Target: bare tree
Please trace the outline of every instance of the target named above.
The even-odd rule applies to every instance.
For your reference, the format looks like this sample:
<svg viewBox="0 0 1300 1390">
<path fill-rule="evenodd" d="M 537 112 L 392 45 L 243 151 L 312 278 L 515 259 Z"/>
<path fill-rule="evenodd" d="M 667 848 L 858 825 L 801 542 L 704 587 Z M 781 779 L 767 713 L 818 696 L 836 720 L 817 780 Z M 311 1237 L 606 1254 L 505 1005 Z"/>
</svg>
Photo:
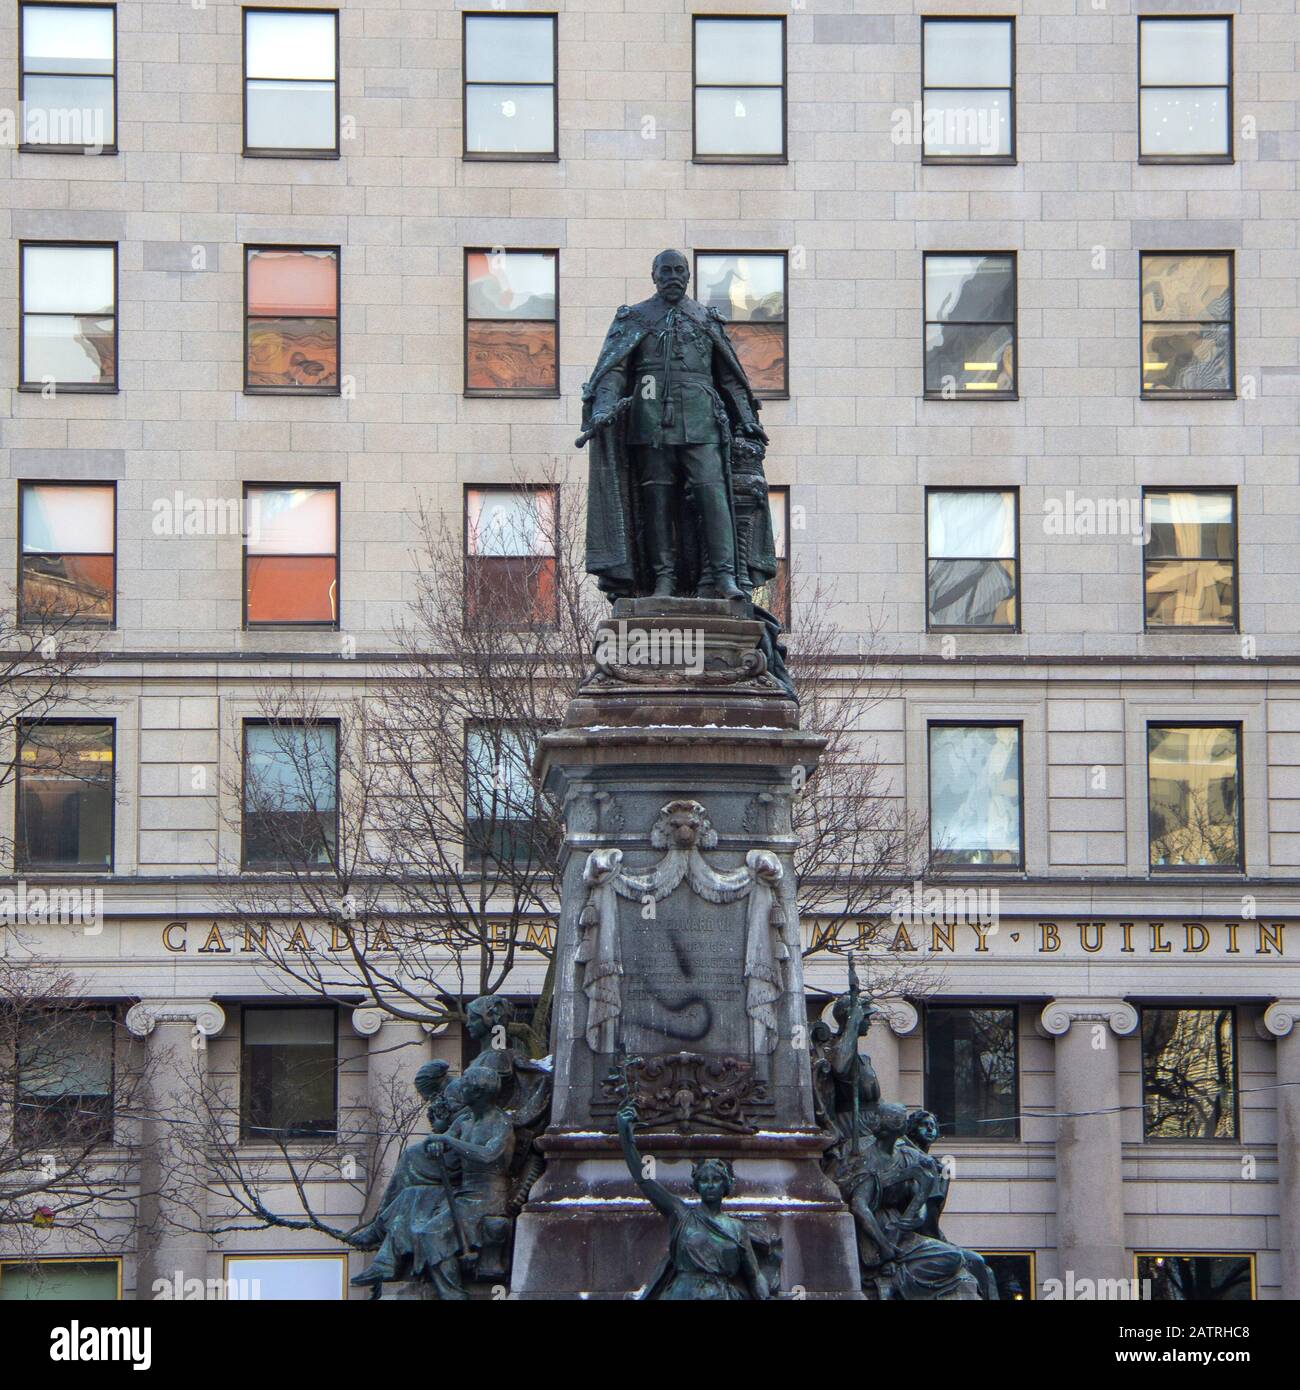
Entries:
<svg viewBox="0 0 1300 1390">
<path fill-rule="evenodd" d="M 86 1001 L 84 984 L 71 973 L 22 953 L 17 935 L 11 931 L 7 954 L 0 961 L 0 1257 L 27 1261 L 41 1254 L 96 1254 L 134 1248 L 139 1232 L 138 1123 L 148 1101 L 147 1067 L 114 1011 Z"/>
<path fill-rule="evenodd" d="M 379 1001 L 397 1017 L 432 1023 L 460 1018 L 464 999 L 501 990 L 523 960 L 551 960 L 563 827 L 560 808 L 539 784 L 534 771 L 542 737 L 560 724 L 572 693 L 589 667 L 597 626 L 609 609 L 583 571 L 584 523 L 577 488 L 556 476 L 507 492 L 512 504 L 494 518 L 471 518 L 468 557 L 462 518 L 421 512 L 416 595 L 394 637 L 398 655 L 345 698 L 303 681 L 263 692 L 256 757 L 241 758 L 224 802 L 240 809 L 244 871 L 223 891 L 272 973 L 327 998 Z M 819 770 L 795 804 L 800 917 L 815 924 L 810 952 L 840 952 L 871 937 L 890 893 L 919 870 L 925 838 L 894 793 L 870 730 L 871 712 L 895 692 L 883 671 L 883 643 L 874 631 L 848 652 L 827 587 L 792 576 L 797 620 L 789 644 L 804 726 L 827 739 Z M 545 1049 L 551 978 L 549 969 L 527 1038 L 534 1053 Z M 306 917 L 329 931 L 328 950 L 310 951 L 290 922 Z"/>
<path fill-rule="evenodd" d="M 327 1188 L 348 1190 L 356 1213 L 373 1211 L 380 1184 L 391 1170 L 393 1157 L 414 1137 L 425 1103 L 411 1090 L 409 1078 L 393 1078 L 387 1087 L 369 1094 L 366 1104 L 339 1108 L 335 1129 L 294 1124 L 295 1083 L 308 1092 L 322 1080 L 318 1063 L 302 1062 L 298 1074 L 280 1077 L 287 1123 L 250 1129 L 248 1113 L 241 1108 L 234 1077 L 215 1075 L 197 1062 L 182 1077 L 187 1121 L 176 1129 L 168 1154 L 169 1225 L 182 1230 L 213 1236 L 272 1228 L 315 1232 L 349 1244 L 359 1221 L 334 1215 L 348 1204 L 321 1198 Z"/>
</svg>

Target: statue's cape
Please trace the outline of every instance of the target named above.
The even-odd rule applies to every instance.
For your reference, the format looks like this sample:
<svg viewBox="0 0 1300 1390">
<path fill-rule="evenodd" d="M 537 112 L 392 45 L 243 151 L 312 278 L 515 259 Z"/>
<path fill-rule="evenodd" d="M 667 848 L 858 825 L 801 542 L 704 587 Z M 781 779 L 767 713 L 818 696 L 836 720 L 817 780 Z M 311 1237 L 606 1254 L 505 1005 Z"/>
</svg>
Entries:
<svg viewBox="0 0 1300 1390">
<path fill-rule="evenodd" d="M 612 424 L 598 431 L 589 442 L 589 483 L 587 505 L 586 567 L 610 597 L 648 592 L 653 586 L 638 544 L 637 505 L 627 439 L 627 405 Z M 589 431 L 598 398 L 603 410 L 613 410 L 621 401 L 601 399 L 601 387 L 611 371 L 622 364 L 649 333 L 657 332 L 670 307 L 658 295 L 636 305 L 620 307 L 608 331 L 594 371 L 583 387 L 582 431 Z M 731 433 L 741 421 L 756 421 L 760 408 L 718 313 L 686 297 L 676 307 L 708 334 L 729 369 L 730 380 L 715 380 L 719 409 L 725 417 L 723 433 L 724 475 L 731 493 Z M 748 568 L 756 586 L 777 572 L 769 513 L 761 508 L 752 532 Z"/>
</svg>

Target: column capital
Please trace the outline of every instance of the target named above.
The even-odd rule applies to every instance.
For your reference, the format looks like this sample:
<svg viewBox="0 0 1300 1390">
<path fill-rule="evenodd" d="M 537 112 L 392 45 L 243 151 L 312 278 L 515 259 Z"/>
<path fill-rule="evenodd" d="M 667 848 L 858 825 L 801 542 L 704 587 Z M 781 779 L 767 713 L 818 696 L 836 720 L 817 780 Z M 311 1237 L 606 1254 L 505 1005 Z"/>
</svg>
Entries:
<svg viewBox="0 0 1300 1390">
<path fill-rule="evenodd" d="M 1300 998 L 1284 998 L 1273 1001 L 1265 1010 L 1261 1020 L 1267 1036 L 1279 1038 L 1291 1035 L 1300 1019 Z"/>
<path fill-rule="evenodd" d="M 910 1002 L 902 998 L 892 997 L 877 1001 L 879 1012 L 877 1017 L 888 1025 L 891 1032 L 898 1037 L 910 1035 L 919 1024 L 919 1014 L 917 1008 Z"/>
<path fill-rule="evenodd" d="M 417 1025 L 426 1036 L 436 1036 L 446 1031 L 449 1025 L 448 1019 L 437 1023 L 405 1019 L 374 1003 L 370 1003 L 353 1008 L 351 1016 L 351 1026 L 358 1036 L 368 1038 L 375 1036 L 387 1023 Z"/>
<path fill-rule="evenodd" d="M 1113 998 L 1064 997 L 1050 1001 L 1041 1012 L 1039 1026 L 1044 1034 L 1054 1037 L 1064 1036 L 1075 1022 L 1105 1022 L 1118 1037 L 1133 1033 L 1138 1025 L 1139 1017 L 1136 1008 L 1125 1000 Z"/>
<path fill-rule="evenodd" d="M 223 1031 L 226 1021 L 224 1010 L 211 999 L 186 999 L 182 1000 L 142 1000 L 127 1010 L 125 1021 L 128 1031 L 138 1038 L 146 1038 L 152 1034 L 157 1024 L 170 1022 L 191 1023 L 205 1037 L 217 1036 Z"/>
</svg>

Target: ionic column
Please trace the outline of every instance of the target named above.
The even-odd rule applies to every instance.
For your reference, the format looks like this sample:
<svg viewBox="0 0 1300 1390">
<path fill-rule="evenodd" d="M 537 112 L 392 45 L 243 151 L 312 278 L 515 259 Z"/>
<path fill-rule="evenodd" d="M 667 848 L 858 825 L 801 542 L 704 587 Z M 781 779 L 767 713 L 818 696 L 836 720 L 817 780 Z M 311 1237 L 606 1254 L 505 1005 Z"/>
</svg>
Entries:
<svg viewBox="0 0 1300 1390">
<path fill-rule="evenodd" d="M 1291 1300 L 1300 1299 L 1300 1026 L 1300 999 L 1280 999 L 1269 1005 L 1262 1020 L 1269 1034 L 1276 1038 L 1276 1107 L 1281 1286 L 1281 1298 Z"/>
<path fill-rule="evenodd" d="M 368 1042 L 367 1063 L 367 1102 L 374 1126 L 390 1134 L 394 1131 L 394 1117 L 414 1096 L 415 1071 L 431 1056 L 425 1025 L 397 1018 L 378 1007 L 371 1005 L 354 1009 L 351 1019 L 353 1031 Z M 390 1141 L 375 1149 L 376 1170 L 370 1183 L 365 1215 L 373 1215 L 399 1157 L 397 1147 Z"/>
<path fill-rule="evenodd" d="M 140 1002 L 128 1010 L 125 1022 L 130 1033 L 146 1042 L 148 1076 L 146 1113 L 141 1117 L 141 1235 L 136 1297 L 146 1301 L 155 1297 L 154 1281 L 165 1280 L 172 1288 L 172 1297 L 184 1296 L 183 1282 L 178 1289 L 172 1281 L 207 1278 L 208 1238 L 203 1228 L 207 1212 L 202 1174 L 181 1175 L 178 1125 L 197 1122 L 193 1091 L 207 1076 L 207 1040 L 222 1033 L 226 1020 L 222 1008 L 209 999 Z"/>
<path fill-rule="evenodd" d="M 1120 1074 L 1118 1037 L 1132 1033 L 1138 1025 L 1137 1009 L 1120 999 L 1054 999 L 1041 1013 L 1043 1032 L 1055 1038 L 1056 1149 L 1057 1239 L 1060 1278 L 1072 1271 L 1075 1279 L 1131 1279 L 1124 1234 Z"/>
</svg>

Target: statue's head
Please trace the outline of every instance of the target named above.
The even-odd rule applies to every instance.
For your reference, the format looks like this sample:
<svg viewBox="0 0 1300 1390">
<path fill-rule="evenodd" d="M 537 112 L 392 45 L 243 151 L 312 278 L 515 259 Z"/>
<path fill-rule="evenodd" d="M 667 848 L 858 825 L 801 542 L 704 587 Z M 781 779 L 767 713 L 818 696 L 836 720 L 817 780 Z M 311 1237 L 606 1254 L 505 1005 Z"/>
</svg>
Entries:
<svg viewBox="0 0 1300 1390">
<path fill-rule="evenodd" d="M 717 834 L 703 806 L 698 802 L 691 800 L 674 800 L 663 807 L 651 832 L 651 844 L 658 849 L 711 849 L 717 846 Z"/>
<path fill-rule="evenodd" d="M 908 1115 L 907 1137 L 927 1152 L 932 1144 L 938 1140 L 940 1132 L 939 1124 L 935 1115 L 924 1109 L 914 1109 Z"/>
<path fill-rule="evenodd" d="M 657 254 L 652 265 L 652 279 L 661 297 L 671 304 L 677 304 L 685 295 L 690 279 L 689 264 L 684 254 L 679 251 L 669 249 Z"/>
<path fill-rule="evenodd" d="M 851 1004 L 851 995 L 845 994 L 837 998 L 832 1007 L 832 1016 L 839 1030 L 844 1032 Z M 867 1003 L 858 1025 L 858 1037 L 868 1034 L 873 1019 L 880 1011 L 877 1006 Z"/>
<path fill-rule="evenodd" d="M 494 1071 L 485 1067 L 472 1067 L 459 1077 L 459 1087 L 461 1098 L 467 1106 L 476 1107 L 495 1099 L 500 1090 L 500 1076 Z"/>
<path fill-rule="evenodd" d="M 424 1063 L 417 1071 L 414 1078 L 414 1085 L 419 1095 L 426 1101 L 430 1101 L 442 1091 L 449 1069 L 449 1063 L 444 1059 L 434 1059 Z"/>
<path fill-rule="evenodd" d="M 891 1150 L 898 1139 L 906 1133 L 908 1126 L 908 1111 L 905 1105 L 885 1101 L 874 1108 L 874 1114 L 869 1120 L 869 1128 L 886 1150 Z"/>
<path fill-rule="evenodd" d="M 477 997 L 466 1008 L 466 1030 L 472 1039 L 479 1041 L 489 1036 L 495 1027 L 508 1027 L 514 1017 L 514 1009 L 510 1000 L 501 996 L 491 995 Z"/>
<path fill-rule="evenodd" d="M 691 1176 L 693 1189 L 707 1205 L 719 1203 L 734 1190 L 735 1182 L 734 1172 L 729 1162 L 719 1158 L 707 1158 L 693 1164 Z"/>
</svg>

